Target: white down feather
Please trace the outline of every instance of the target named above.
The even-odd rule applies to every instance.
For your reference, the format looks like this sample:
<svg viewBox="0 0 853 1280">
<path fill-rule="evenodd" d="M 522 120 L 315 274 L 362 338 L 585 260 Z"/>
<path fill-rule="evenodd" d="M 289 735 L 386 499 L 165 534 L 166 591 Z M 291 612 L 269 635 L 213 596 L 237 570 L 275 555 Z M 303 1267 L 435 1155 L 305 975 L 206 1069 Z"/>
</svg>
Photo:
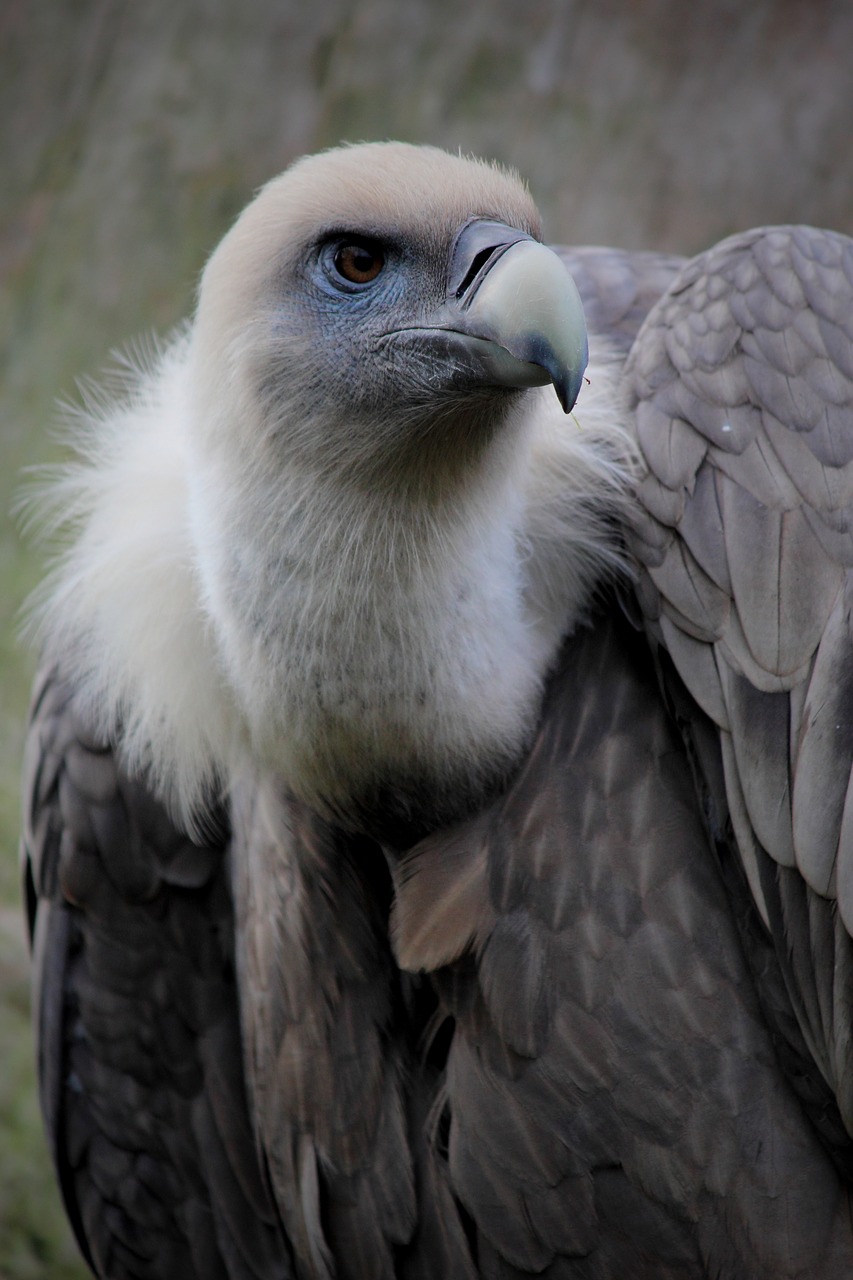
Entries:
<svg viewBox="0 0 853 1280">
<path fill-rule="evenodd" d="M 369 501 L 357 517 L 336 492 L 300 500 L 280 477 L 253 486 L 197 464 L 188 439 L 191 367 L 188 335 L 181 335 L 150 367 L 136 370 L 122 402 L 77 415 L 72 431 L 80 457 L 39 493 L 38 505 L 50 525 L 64 523 L 71 540 L 33 605 L 41 636 L 75 685 L 77 698 L 99 732 L 121 740 L 127 765 L 148 770 L 159 792 L 186 817 L 209 788 L 255 757 L 274 768 L 308 801 L 335 793 L 331 768 L 358 771 L 370 760 L 428 762 L 438 785 L 451 782 L 455 765 L 474 768 L 485 752 L 512 758 L 536 714 L 541 684 L 562 637 L 583 619 L 596 586 L 621 564 L 609 511 L 617 523 L 627 481 L 616 368 L 593 354 L 587 384 L 572 415 L 565 418 L 550 387 L 528 392 L 521 402 L 526 424 L 503 437 L 498 464 L 472 480 L 465 508 L 449 522 L 396 520 L 379 527 Z M 227 570 L 238 547 L 243 568 L 238 590 L 229 587 Z"/>
<path fill-rule="evenodd" d="M 265 421 L 257 367 L 274 317 L 267 285 L 279 223 L 261 197 L 217 269 L 217 290 L 197 321 L 144 367 L 130 371 L 126 392 L 114 403 L 91 403 L 71 425 L 78 459 L 42 490 L 38 503 L 50 528 L 65 526 L 67 545 L 35 603 L 34 614 L 44 645 L 70 681 L 96 731 L 120 742 L 128 768 L 146 771 L 157 791 L 189 822 L 210 787 L 223 787 L 246 766 L 274 770 L 301 799 L 345 813 L 349 799 L 376 778 L 416 777 L 437 792 L 476 786 L 517 759 L 535 724 L 544 679 L 562 637 L 583 619 L 597 584 L 621 565 L 617 530 L 628 484 L 630 450 L 619 396 L 619 361 L 594 347 L 587 382 L 573 414 L 565 418 L 551 387 L 519 393 L 509 416 L 452 481 L 412 500 L 388 486 L 355 483 L 349 465 L 302 467 L 291 458 L 309 428 L 294 417 L 305 410 L 306 386 L 277 395 L 278 422 Z M 327 398 L 312 409 L 311 441 L 331 436 L 357 451 L 406 432 L 389 405 L 382 421 L 341 424 L 339 407 Z M 429 164 L 469 170 L 502 200 L 529 199 L 515 181 L 497 171 L 429 152 Z M 280 432 L 293 432 L 291 456 L 269 446 Z M 395 164 L 417 149 L 387 147 L 379 157 Z M 245 337 L 232 341 L 231 294 Z M 278 179 L 270 201 L 288 191 Z"/>
</svg>

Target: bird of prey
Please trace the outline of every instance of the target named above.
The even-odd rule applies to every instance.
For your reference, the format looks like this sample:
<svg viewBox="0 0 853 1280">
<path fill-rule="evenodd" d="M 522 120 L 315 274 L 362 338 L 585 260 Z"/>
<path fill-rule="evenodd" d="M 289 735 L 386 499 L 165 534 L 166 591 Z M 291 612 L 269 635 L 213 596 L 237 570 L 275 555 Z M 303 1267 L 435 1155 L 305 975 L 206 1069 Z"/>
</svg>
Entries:
<svg viewBox="0 0 853 1280">
<path fill-rule="evenodd" d="M 74 428 L 78 454 L 43 497 L 48 525 L 68 532 L 37 606 L 42 655 L 25 758 L 24 880 L 32 934 L 40 1099 L 64 1204 L 91 1271 L 108 1280 L 511 1280 L 731 1280 L 853 1276 L 850 1180 L 853 1173 L 853 635 L 853 240 L 805 227 L 764 228 L 735 236 L 693 259 L 593 248 L 547 249 L 532 199 L 513 173 L 434 149 L 386 142 L 345 147 L 301 160 L 262 190 L 207 262 L 194 321 L 127 375 L 121 394 L 91 397 Z"/>
</svg>

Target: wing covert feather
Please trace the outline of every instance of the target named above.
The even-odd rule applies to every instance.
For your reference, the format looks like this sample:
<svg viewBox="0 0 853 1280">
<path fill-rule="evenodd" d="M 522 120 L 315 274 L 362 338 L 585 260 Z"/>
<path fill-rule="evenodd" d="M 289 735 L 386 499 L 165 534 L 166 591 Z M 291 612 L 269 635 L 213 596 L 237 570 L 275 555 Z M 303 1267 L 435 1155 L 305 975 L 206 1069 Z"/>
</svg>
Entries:
<svg viewBox="0 0 853 1280">
<path fill-rule="evenodd" d="M 673 255 L 651 252 L 636 252 L 593 246 L 559 246 L 550 246 L 561 258 L 572 276 L 583 303 L 587 325 L 591 333 L 604 334 L 614 346 L 626 356 L 649 310 L 670 284 L 684 263 L 684 259 Z"/>
<path fill-rule="evenodd" d="M 434 980 L 456 1025 L 447 1068 L 448 1167 L 451 1183 L 476 1227 L 480 1262 L 488 1275 L 687 1277 L 700 1274 L 806 1276 L 844 1273 L 853 1260 L 845 1193 L 821 1144 L 789 1092 L 756 997 L 725 888 L 705 833 L 686 754 L 659 699 L 638 636 L 611 619 L 569 641 L 548 693 L 544 722 L 527 762 L 507 795 L 468 826 L 470 864 L 463 875 L 466 827 L 448 838 L 448 852 L 460 883 L 460 903 L 479 899 L 469 954 L 435 971 Z M 450 880 L 437 875 L 438 897 L 431 901 L 424 882 L 442 856 L 437 835 L 423 846 L 428 865 L 415 873 L 420 847 L 413 848 L 396 878 L 400 935 L 410 940 L 405 964 L 419 968 L 416 940 L 428 940 L 419 965 L 432 964 L 430 915 L 448 916 Z M 828 1090 L 813 1065 L 808 1080 L 819 1106 L 827 1108 Z M 777 997 L 783 1014 L 794 1021 L 781 979 Z M 717 751 L 709 731 L 701 750 Z M 756 941 L 767 963 L 766 935 Z"/>
<path fill-rule="evenodd" d="M 642 510 L 634 550 L 647 584 L 640 589 L 650 631 L 668 650 L 682 681 L 723 732 L 729 802 L 741 857 L 761 913 L 773 936 L 802 1033 L 838 1099 L 849 1127 L 850 1021 L 835 997 L 837 973 L 849 973 L 853 907 L 853 824 L 847 819 L 853 751 L 853 693 L 850 591 L 853 560 L 853 240 L 803 226 L 761 229 L 731 238 L 689 263 L 648 317 L 626 366 L 641 452 L 652 476 L 679 499 L 647 501 L 648 483 L 637 490 Z M 698 570 L 711 579 L 724 601 L 695 589 Z M 826 898 L 836 903 L 842 930 L 819 904 Z M 773 887 L 784 878 L 784 895 Z"/>
</svg>

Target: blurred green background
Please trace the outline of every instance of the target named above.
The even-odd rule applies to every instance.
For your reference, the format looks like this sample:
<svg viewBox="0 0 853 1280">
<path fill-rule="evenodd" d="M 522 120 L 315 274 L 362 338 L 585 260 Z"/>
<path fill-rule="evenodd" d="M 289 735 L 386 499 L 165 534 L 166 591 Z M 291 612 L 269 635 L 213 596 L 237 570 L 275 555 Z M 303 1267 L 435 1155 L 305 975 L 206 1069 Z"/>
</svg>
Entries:
<svg viewBox="0 0 853 1280">
<path fill-rule="evenodd" d="M 195 280 L 207 254 L 254 189 L 299 154 L 344 140 L 400 137 L 494 157 L 515 165 L 530 182 L 551 239 L 696 251 L 734 230 L 763 222 L 807 221 L 853 233 L 853 6 L 846 0 L 709 0 L 693 5 L 674 0 L 355 0 L 0 0 L 0 665 L 0 1280 L 70 1280 L 83 1275 L 53 1188 L 36 1109 L 28 1015 L 27 960 L 17 898 L 18 764 L 33 660 L 16 643 L 16 612 L 39 572 L 37 551 L 23 543 L 8 513 L 23 467 L 49 458 L 55 399 L 73 396 L 75 376 L 101 368 L 112 348 L 151 328 L 166 330 L 192 307 Z"/>
</svg>

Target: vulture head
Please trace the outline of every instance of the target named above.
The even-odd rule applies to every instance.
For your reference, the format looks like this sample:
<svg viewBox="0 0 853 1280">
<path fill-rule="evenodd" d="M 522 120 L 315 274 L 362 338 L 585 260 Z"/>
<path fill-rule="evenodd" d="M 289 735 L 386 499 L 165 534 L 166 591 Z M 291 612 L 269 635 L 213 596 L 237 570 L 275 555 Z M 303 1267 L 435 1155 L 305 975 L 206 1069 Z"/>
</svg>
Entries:
<svg viewBox="0 0 853 1280">
<path fill-rule="evenodd" d="M 587 338 L 580 298 L 559 257 L 539 242 L 539 216 L 525 188 L 511 172 L 432 149 L 390 143 L 350 146 L 304 159 L 265 187 L 216 249 L 203 274 L 195 323 L 145 377 L 132 405 L 133 443 L 120 446 L 133 481 L 108 487 L 115 526 L 101 529 L 101 553 L 113 562 L 123 600 L 91 604 L 93 572 L 78 544 L 78 595 L 62 577 L 59 630 L 72 631 L 91 707 L 109 731 L 119 721 L 127 748 L 190 813 L 202 786 L 226 781 L 247 762 L 273 769 L 298 797 L 345 824 L 374 826 L 377 812 L 402 816 L 406 837 L 479 801 L 516 764 L 534 729 L 543 679 L 562 636 L 582 617 L 595 583 L 617 560 L 612 515 L 625 481 L 616 405 L 592 391 L 571 417 L 588 361 Z M 130 585 L 117 531 L 134 540 L 141 571 L 167 559 L 175 571 Z M 88 474 L 94 525 L 105 507 Z"/>
<path fill-rule="evenodd" d="M 586 362 L 586 334 L 579 296 L 557 257 L 539 243 L 539 215 L 518 179 L 488 164 L 452 156 L 435 149 L 394 143 L 349 147 L 304 159 L 265 187 L 219 246 L 204 272 L 195 335 L 200 418 L 207 439 L 218 432 L 232 442 L 237 418 L 239 449 L 275 451 L 278 465 L 372 485 L 431 483 L 433 468 L 465 467 L 467 445 L 476 451 L 507 415 L 518 397 L 507 392 L 552 381 L 567 412 L 575 402 Z"/>
</svg>

